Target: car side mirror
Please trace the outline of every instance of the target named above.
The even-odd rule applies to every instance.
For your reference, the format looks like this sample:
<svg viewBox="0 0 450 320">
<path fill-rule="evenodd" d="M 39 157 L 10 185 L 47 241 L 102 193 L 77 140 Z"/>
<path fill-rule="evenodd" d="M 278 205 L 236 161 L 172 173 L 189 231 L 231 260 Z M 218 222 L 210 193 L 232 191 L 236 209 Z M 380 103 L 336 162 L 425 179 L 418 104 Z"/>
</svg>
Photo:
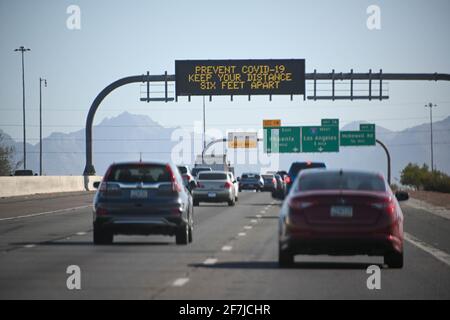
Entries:
<svg viewBox="0 0 450 320">
<path fill-rule="evenodd" d="M 395 194 L 396 197 L 398 201 L 405 201 L 409 199 L 409 195 L 408 192 L 404 191 L 397 191 Z"/>
<path fill-rule="evenodd" d="M 189 184 L 189 190 L 191 191 L 197 188 L 197 183 L 195 181 L 191 181 Z"/>
<path fill-rule="evenodd" d="M 93 187 L 96 189 L 98 189 L 100 185 L 100 183 L 101 182 L 97 181 L 93 183 Z"/>
</svg>

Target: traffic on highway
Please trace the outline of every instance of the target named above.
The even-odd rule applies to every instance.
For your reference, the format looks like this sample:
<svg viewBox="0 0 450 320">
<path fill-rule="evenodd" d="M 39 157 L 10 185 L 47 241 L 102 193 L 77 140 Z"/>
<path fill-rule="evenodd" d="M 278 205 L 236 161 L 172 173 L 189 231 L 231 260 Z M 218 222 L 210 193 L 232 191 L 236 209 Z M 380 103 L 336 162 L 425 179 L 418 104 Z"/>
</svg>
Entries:
<svg viewBox="0 0 450 320">
<path fill-rule="evenodd" d="M 450 294 L 450 78 L 449 41 L 442 41 L 450 30 L 450 1 L 437 0 L 432 4 L 419 0 L 407 4 L 322 1 L 234 1 L 223 3 L 207 1 L 98 1 L 78 0 L 71 3 L 16 1 L 0 1 L 1 70 L 0 79 L 0 300 L 172 300 L 168 305 L 157 305 L 171 319 L 270 319 L 280 317 L 280 301 L 291 301 L 289 315 L 298 312 L 297 300 L 449 300 Z M 428 24 L 412 25 L 418 17 Z"/>
</svg>

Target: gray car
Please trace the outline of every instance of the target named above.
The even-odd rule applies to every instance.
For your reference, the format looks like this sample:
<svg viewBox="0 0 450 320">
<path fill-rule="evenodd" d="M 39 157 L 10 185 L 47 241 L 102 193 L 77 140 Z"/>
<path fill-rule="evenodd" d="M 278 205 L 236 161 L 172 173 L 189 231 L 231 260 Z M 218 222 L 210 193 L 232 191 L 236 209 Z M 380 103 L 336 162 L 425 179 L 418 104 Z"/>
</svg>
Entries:
<svg viewBox="0 0 450 320">
<path fill-rule="evenodd" d="M 193 196 L 194 206 L 198 206 L 200 202 L 227 202 L 229 206 L 234 206 L 236 201 L 236 197 L 237 197 L 233 183 L 233 182 L 227 172 L 221 171 L 211 171 L 209 172 L 200 172 L 197 178 L 197 185 L 193 192 Z"/>
<path fill-rule="evenodd" d="M 192 242 L 193 224 L 193 203 L 191 195 L 188 190 L 184 187 L 182 179 L 177 167 L 169 163 L 153 162 L 128 162 L 111 165 L 104 176 L 103 182 L 93 184 L 98 190 L 94 199 L 93 226 L 93 236 L 94 244 L 109 244 L 113 242 L 113 237 L 118 234 L 127 235 L 143 235 L 158 234 L 176 236 L 176 244 L 185 244 Z"/>
</svg>

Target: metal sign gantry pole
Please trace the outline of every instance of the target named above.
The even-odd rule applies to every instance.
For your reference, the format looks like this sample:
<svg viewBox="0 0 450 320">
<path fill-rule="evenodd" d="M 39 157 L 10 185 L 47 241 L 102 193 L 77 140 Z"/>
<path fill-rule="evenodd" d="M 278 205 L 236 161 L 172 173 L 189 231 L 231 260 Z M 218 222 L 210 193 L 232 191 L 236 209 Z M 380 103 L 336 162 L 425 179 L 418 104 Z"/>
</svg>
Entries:
<svg viewBox="0 0 450 320">
<path fill-rule="evenodd" d="M 144 101 L 170 101 L 167 96 L 167 82 L 175 82 L 175 75 L 168 75 L 166 73 L 162 75 L 152 75 L 146 74 L 127 77 L 117 80 L 106 87 L 97 95 L 90 108 L 86 121 L 86 163 L 83 175 L 95 175 L 95 169 L 93 164 L 92 149 L 92 131 L 94 116 L 100 104 L 106 96 L 116 89 L 127 84 L 134 83 L 139 83 L 143 82 L 148 84 L 148 88 L 150 82 L 165 82 L 166 86 L 166 98 L 149 98 Z M 305 79 L 314 81 L 314 88 L 316 88 L 317 80 L 333 80 L 331 81 L 354 80 L 377 80 L 381 82 L 382 80 L 401 81 L 450 81 L 450 74 L 434 73 L 381 73 L 353 73 L 353 71 L 346 73 L 317 73 L 316 71 L 313 73 L 305 73 Z M 314 90 L 314 95 L 307 98 L 311 100 L 330 99 L 330 97 L 321 98 L 315 94 L 317 92 Z M 380 98 L 375 95 L 373 97 L 369 95 L 370 100 Z M 332 95 L 332 100 L 341 98 Z"/>
</svg>

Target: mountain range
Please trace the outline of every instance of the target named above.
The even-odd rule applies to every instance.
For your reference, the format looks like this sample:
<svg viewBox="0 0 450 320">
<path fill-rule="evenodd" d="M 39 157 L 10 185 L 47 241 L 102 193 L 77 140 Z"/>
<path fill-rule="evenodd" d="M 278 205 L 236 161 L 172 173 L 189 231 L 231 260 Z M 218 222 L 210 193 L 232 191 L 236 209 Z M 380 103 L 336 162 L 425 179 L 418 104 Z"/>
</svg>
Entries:
<svg viewBox="0 0 450 320">
<path fill-rule="evenodd" d="M 125 112 L 115 117 L 106 118 L 94 127 L 93 159 L 97 174 L 103 174 L 112 162 L 143 159 L 148 160 L 170 160 L 173 148 L 179 143 L 179 137 L 178 127 L 164 127 L 145 115 L 136 115 Z M 429 122 L 400 131 L 392 131 L 376 125 L 376 137 L 384 143 L 390 151 L 392 162 L 392 175 L 395 179 L 399 178 L 401 169 L 410 162 L 419 164 L 430 163 L 430 133 Z M 85 129 L 69 133 L 60 133 L 56 132 L 43 139 L 43 159 L 44 175 L 81 175 L 84 169 L 85 159 Z M 291 161 L 324 161 L 328 167 L 341 168 L 353 168 L 373 170 L 386 173 L 386 156 L 382 148 L 378 147 L 341 147 L 339 153 L 305 154 L 283 154 L 280 158 L 280 169 L 288 169 Z M 434 156 L 435 168 L 450 174 L 450 116 L 445 119 L 433 123 L 434 147 Z M 39 166 L 39 145 L 27 144 L 27 167 L 37 173 Z M 184 164 L 193 164 L 195 159 L 194 150 L 198 150 L 201 146 L 201 135 L 197 133 L 188 132 L 190 139 L 200 144 L 196 149 L 189 146 L 189 155 L 183 159 Z M 15 147 L 14 159 L 18 161 L 22 159 L 23 147 L 22 142 L 16 142 L 4 132 L 4 143 Z M 358 130 L 359 124 L 365 121 L 348 123 L 340 130 Z M 256 166 L 242 165 L 236 167 L 236 174 L 249 169 L 258 170 Z"/>
</svg>

